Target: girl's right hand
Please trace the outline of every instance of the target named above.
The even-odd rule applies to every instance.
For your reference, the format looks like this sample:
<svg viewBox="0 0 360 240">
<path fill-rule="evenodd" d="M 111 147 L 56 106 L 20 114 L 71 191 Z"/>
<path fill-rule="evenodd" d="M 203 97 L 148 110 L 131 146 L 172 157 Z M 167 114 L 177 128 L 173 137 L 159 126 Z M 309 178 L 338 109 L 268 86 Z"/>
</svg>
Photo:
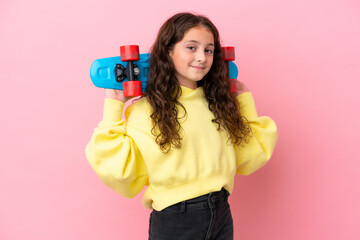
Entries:
<svg viewBox="0 0 360 240">
<path fill-rule="evenodd" d="M 245 92 L 249 92 L 250 91 L 246 85 L 237 79 L 236 82 L 236 86 L 237 92 L 236 94 L 237 96 Z"/>
<path fill-rule="evenodd" d="M 132 97 L 126 97 L 123 95 L 123 91 L 122 90 L 110 89 L 105 89 L 105 92 L 106 98 L 114 99 L 125 103 L 127 101 Z"/>
</svg>

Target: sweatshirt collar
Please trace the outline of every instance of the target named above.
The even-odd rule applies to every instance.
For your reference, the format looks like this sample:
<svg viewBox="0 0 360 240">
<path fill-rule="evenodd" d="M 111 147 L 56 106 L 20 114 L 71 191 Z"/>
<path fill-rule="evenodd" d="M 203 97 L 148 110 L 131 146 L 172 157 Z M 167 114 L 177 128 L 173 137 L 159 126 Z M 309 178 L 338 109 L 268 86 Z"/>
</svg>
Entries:
<svg viewBox="0 0 360 240">
<path fill-rule="evenodd" d="M 182 91 L 182 96 L 198 96 L 198 95 L 200 96 L 204 95 L 203 91 L 203 87 L 197 87 L 196 89 L 192 89 L 184 86 L 180 86 Z"/>
</svg>

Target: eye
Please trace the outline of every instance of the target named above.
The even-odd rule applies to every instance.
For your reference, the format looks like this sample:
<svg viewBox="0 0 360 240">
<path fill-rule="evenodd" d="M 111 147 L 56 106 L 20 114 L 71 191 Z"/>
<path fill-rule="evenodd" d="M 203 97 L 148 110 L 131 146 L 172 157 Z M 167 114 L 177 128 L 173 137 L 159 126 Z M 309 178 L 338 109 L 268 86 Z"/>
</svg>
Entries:
<svg viewBox="0 0 360 240">
<path fill-rule="evenodd" d="M 211 49 L 207 49 L 204 51 L 208 54 L 213 54 L 213 50 Z"/>
<path fill-rule="evenodd" d="M 195 47 L 193 46 L 189 46 L 186 48 L 192 51 L 196 50 L 195 49 Z"/>
</svg>

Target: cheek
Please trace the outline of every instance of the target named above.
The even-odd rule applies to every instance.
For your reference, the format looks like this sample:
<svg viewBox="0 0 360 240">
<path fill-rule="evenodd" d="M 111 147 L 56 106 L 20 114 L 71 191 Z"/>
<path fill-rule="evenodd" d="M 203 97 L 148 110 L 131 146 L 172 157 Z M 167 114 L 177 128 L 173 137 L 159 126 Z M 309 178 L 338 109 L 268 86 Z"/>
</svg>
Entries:
<svg viewBox="0 0 360 240">
<path fill-rule="evenodd" d="M 209 67 L 211 67 L 212 66 L 214 58 L 213 60 L 213 57 L 211 57 L 208 59 Z"/>
<path fill-rule="evenodd" d="M 183 54 L 178 54 L 180 55 L 177 55 L 175 59 L 174 64 L 177 68 L 184 68 L 189 65 L 189 64 L 191 61 L 191 59 L 187 56 Z"/>
</svg>

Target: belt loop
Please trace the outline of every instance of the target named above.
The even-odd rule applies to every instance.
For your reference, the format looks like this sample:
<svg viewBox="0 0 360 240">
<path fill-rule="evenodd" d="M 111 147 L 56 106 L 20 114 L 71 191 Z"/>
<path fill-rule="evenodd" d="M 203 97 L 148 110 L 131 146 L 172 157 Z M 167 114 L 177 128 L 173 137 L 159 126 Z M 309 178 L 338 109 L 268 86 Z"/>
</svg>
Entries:
<svg viewBox="0 0 360 240">
<path fill-rule="evenodd" d="M 186 209 L 186 204 L 184 200 L 182 203 L 181 201 L 181 211 L 180 209 L 181 213 L 184 213 Z"/>
<path fill-rule="evenodd" d="M 216 198 L 213 192 L 211 192 L 208 197 L 208 202 L 210 209 L 214 208 L 214 205 Z"/>
<path fill-rule="evenodd" d="M 225 189 L 226 196 L 229 197 L 230 193 Z"/>
</svg>

